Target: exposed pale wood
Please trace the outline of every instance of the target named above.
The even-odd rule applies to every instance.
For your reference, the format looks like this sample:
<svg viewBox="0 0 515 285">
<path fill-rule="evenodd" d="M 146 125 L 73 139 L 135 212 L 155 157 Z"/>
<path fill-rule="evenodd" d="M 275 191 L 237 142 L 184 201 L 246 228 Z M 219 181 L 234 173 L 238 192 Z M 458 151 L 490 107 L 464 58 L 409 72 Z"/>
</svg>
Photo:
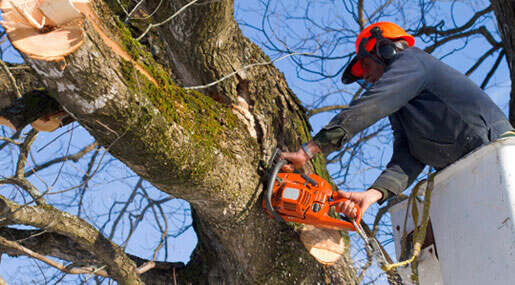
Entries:
<svg viewBox="0 0 515 285">
<path fill-rule="evenodd" d="M 316 260 L 325 265 L 332 265 L 340 259 L 344 253 L 345 248 L 343 238 L 340 232 L 336 230 L 334 230 L 319 228 L 309 225 L 304 225 L 301 231 L 300 237 L 304 245 L 309 252 Z"/>
</svg>

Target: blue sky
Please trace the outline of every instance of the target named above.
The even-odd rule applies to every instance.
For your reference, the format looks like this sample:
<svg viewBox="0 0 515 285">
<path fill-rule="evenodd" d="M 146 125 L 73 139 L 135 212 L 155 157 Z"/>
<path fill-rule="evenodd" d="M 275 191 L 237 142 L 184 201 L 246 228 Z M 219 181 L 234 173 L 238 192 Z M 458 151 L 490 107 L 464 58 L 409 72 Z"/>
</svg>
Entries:
<svg viewBox="0 0 515 285">
<path fill-rule="evenodd" d="M 238 21 L 247 24 L 241 26 L 244 34 L 262 46 L 271 59 L 277 59 L 281 54 L 266 48 L 272 43 L 277 46 L 284 44 L 294 51 L 308 51 L 314 55 L 326 55 L 338 58 L 352 52 L 354 37 L 338 38 L 339 32 L 346 27 L 357 32 L 357 25 L 349 15 L 344 4 L 350 1 L 321 1 L 317 4 L 313 1 L 302 2 L 289 0 L 272 1 L 272 9 L 268 9 L 269 21 L 263 22 L 264 5 L 265 1 L 251 1 L 235 0 L 235 14 Z M 311 66 L 317 67 L 321 61 L 300 56 L 278 61 L 275 65 L 284 73 L 289 85 L 301 100 L 308 107 L 320 101 L 316 94 L 333 93 L 325 100 L 321 101 L 323 105 L 348 103 L 349 96 L 340 90 L 342 86 L 337 72 L 346 62 L 345 58 L 328 61 L 324 66 L 324 72 L 338 76 L 322 80 L 317 74 L 300 71 L 294 59 L 303 60 Z M 126 200 L 138 178 L 118 161 L 106 154 L 103 161 L 110 161 L 92 181 L 85 197 L 85 204 L 88 208 L 87 220 L 100 227 L 107 219 L 106 215 L 113 201 L 121 201 Z M 40 162 L 68 153 L 73 153 L 78 150 L 85 144 L 93 140 L 86 131 L 75 124 L 51 133 L 40 133 L 34 146 L 34 160 Z M 375 161 L 374 168 L 357 162 L 351 171 L 352 175 L 345 186 L 349 189 L 365 189 L 381 171 L 381 165 L 386 165 L 391 153 L 390 141 L 376 140 L 364 151 L 369 159 Z M 464 73 L 489 46 L 482 38 L 476 38 L 467 43 L 462 40 L 458 40 L 442 49 L 438 49 L 432 54 Z M 474 10 L 482 8 L 487 1 L 458 1 L 453 7 L 449 1 L 436 1 L 442 6 L 427 17 L 435 23 L 445 19 L 447 27 L 459 26 L 466 22 Z M 129 243 L 126 251 L 150 259 L 149 253 L 156 245 L 156 221 L 147 216 L 147 221 L 142 223 Z M 170 238 L 167 247 L 168 253 L 166 257 L 164 251 L 160 251 L 159 260 L 187 262 L 197 240 L 192 228 L 188 226 L 188 230 L 176 238 Z M 507 65 L 504 58 L 499 69 L 485 90 L 506 113 L 511 85 Z M 65 189 L 77 182 L 77 174 L 85 170 L 85 163 L 80 164 L 66 163 L 61 171 L 52 169 L 42 173 L 42 178 L 53 182 L 57 177 L 57 182 L 53 189 Z M 170 224 L 180 228 L 191 223 L 191 219 L 183 215 L 189 211 L 189 206 L 182 200 L 173 200 L 166 203 Z M 300 38 L 306 37 L 314 28 L 303 19 L 306 3 L 312 4 L 309 16 L 317 23 L 332 27 L 328 32 L 320 33 L 315 41 L 307 40 L 302 44 L 292 36 Z M 19 278 L 16 267 L 21 266 L 19 260 L 3 256 L 0 275 L 9 281 L 9 276 Z M 418 10 L 414 7 L 406 7 L 407 11 L 404 17 L 395 14 L 384 18 L 410 26 L 416 26 Z M 471 77 L 479 85 L 497 57 L 491 56 Z M 310 121 L 314 129 L 313 134 L 323 127 L 336 112 L 313 116 Z M 52 196 L 59 208 L 67 209 L 66 201 L 72 203 L 75 192 L 71 191 L 62 195 Z M 4 51 L 4 61 L 19 62 L 20 58 L 8 43 L 4 43 L 2 47 Z M 166 196 L 146 183 L 149 195 L 157 199 Z M 115 236 L 115 241 L 121 242 L 128 229 L 128 219 L 119 236 Z M 273 37 L 267 38 L 253 27 L 261 27 L 264 22 L 266 31 Z M 495 31 L 494 22 L 486 17 L 483 24 Z M 9 167 L 4 167 L 2 175 L 8 176 L 14 161 L 10 161 Z M 10 153 L 2 153 L 5 165 L 10 159 Z M 466 48 L 451 55 L 447 55 L 452 49 L 461 49 L 466 43 Z M 38 179 L 33 177 L 32 182 L 41 187 L 45 185 Z M 415 46 L 425 48 L 425 43 L 418 39 Z M 2 194 L 10 193 L 8 187 L 0 187 Z M 316 43 L 324 43 L 327 48 L 317 49 Z M 336 172 L 339 167 L 331 166 L 330 171 Z M 45 151 L 37 151 L 49 143 Z M 455 18 L 450 16 L 451 8 L 454 12 Z M 60 139 L 52 143 L 52 140 L 61 135 Z M 353 86 L 348 91 L 355 91 L 357 87 Z M 276 39 L 285 39 L 283 43 Z M 292 24 L 286 28 L 285 23 Z M 498 35 L 494 35 L 498 41 Z"/>
</svg>

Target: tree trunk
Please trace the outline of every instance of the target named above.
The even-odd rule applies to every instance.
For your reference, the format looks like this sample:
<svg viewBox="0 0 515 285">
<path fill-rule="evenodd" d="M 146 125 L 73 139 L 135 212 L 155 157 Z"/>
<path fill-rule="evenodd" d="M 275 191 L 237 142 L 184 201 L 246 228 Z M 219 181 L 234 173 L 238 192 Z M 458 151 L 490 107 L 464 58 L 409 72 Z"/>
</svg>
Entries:
<svg viewBox="0 0 515 285">
<path fill-rule="evenodd" d="M 94 1 L 94 8 L 102 23 L 102 28 L 109 38 L 120 45 L 138 64 L 124 60 L 95 28 L 91 20 L 85 21 L 85 42 L 78 50 L 66 57 L 66 63 L 48 62 L 25 58 L 53 97 L 113 155 L 160 190 L 190 202 L 194 210 L 194 223 L 200 241 L 187 267 L 178 273 L 180 283 L 203 284 L 311 284 L 322 283 L 353 284 L 355 276 L 348 255 L 332 267 L 321 266 L 309 255 L 299 240 L 298 227 L 278 223 L 266 216 L 259 200 L 262 190 L 260 162 L 267 160 L 275 147 L 293 148 L 310 139 L 310 127 L 304 110 L 285 82 L 284 76 L 271 65 L 262 65 L 243 70 L 246 65 L 271 61 L 260 49 L 243 36 L 233 17 L 233 1 L 210 1 L 189 7 L 167 24 L 152 29 L 144 42 L 150 43 L 158 61 L 132 36 L 131 31 L 113 17 L 120 9 L 116 1 Z M 152 23 L 159 23 L 189 2 L 185 1 L 165 1 L 166 5 L 153 16 Z M 236 75 L 199 92 L 177 87 L 207 84 L 235 71 Z M 324 161 L 319 157 L 307 168 L 328 178 Z M 150 12 L 160 1 L 145 1 Z M 145 25 L 132 26 L 132 32 L 141 32 Z M 144 76 L 139 65 L 149 74 Z"/>
<path fill-rule="evenodd" d="M 512 84 L 510 96 L 509 111 L 509 119 L 512 125 L 515 126 L 515 90 L 512 83 L 515 82 L 515 2 L 513 1 L 492 0 L 491 2 L 497 19 L 499 31 L 501 35 L 503 48 L 504 49 L 508 65 L 510 72 L 510 76 Z"/>
</svg>

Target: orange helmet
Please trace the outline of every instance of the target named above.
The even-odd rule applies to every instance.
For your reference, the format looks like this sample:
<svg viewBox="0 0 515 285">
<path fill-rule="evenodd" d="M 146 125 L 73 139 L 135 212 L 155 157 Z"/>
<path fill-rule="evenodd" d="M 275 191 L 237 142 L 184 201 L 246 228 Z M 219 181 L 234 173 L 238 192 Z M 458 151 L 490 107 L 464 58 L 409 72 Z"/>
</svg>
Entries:
<svg viewBox="0 0 515 285">
<path fill-rule="evenodd" d="M 389 22 L 379 22 L 370 25 L 363 30 L 361 32 L 357 38 L 355 43 L 356 49 L 356 55 L 348 65 L 342 77 L 343 84 L 348 84 L 362 78 L 364 74 L 364 71 L 361 64 L 362 59 L 367 56 L 372 56 L 371 51 L 373 54 L 373 49 L 377 49 L 382 46 L 381 41 L 385 41 L 391 43 L 390 39 L 394 41 L 401 39 L 405 40 L 408 44 L 409 47 L 413 46 L 415 41 L 414 37 L 410 35 L 404 30 L 396 24 Z M 379 45 L 375 45 L 379 40 Z M 378 57 L 381 57 L 380 53 Z"/>
</svg>

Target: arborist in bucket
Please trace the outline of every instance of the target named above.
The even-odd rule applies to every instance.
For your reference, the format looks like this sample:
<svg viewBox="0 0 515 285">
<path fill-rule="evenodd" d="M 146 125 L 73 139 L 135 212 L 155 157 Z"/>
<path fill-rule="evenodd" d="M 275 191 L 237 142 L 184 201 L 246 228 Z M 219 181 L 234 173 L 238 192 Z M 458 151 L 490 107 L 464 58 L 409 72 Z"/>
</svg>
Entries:
<svg viewBox="0 0 515 285">
<path fill-rule="evenodd" d="M 360 33 L 355 43 L 357 54 L 346 68 L 341 80 L 345 84 L 357 82 L 368 89 L 360 98 L 351 102 L 350 106 L 339 113 L 309 142 L 304 144 L 298 151 L 283 153 L 282 157 L 291 163 L 282 167 L 282 171 L 293 171 L 293 168 L 300 168 L 312 157 L 322 150 L 326 155 L 339 149 L 357 133 L 370 126 L 382 118 L 388 116 L 394 135 L 393 155 L 385 170 L 365 192 L 347 192 L 339 191 L 339 196 L 350 199 L 340 205 L 338 210 L 352 218 L 356 215 L 355 203 L 364 211 L 375 202 L 381 203 L 400 193 L 412 183 L 427 164 L 439 170 L 451 164 L 476 148 L 510 133 L 512 127 L 503 113 L 483 91 L 467 77 L 418 48 L 414 47 L 414 38 L 397 25 L 389 22 L 379 22 L 369 26 Z"/>
</svg>

